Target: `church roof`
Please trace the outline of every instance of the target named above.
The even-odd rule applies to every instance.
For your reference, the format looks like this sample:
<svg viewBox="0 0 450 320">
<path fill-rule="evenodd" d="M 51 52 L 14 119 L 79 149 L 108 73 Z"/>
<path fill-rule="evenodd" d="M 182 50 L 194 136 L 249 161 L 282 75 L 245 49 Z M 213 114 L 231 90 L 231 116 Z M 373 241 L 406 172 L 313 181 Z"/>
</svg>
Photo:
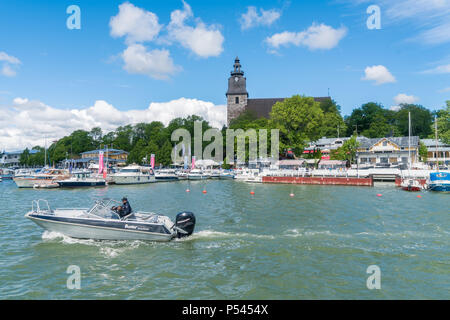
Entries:
<svg viewBox="0 0 450 320">
<path fill-rule="evenodd" d="M 249 110 L 256 114 L 258 118 L 262 117 L 269 118 L 269 115 L 272 110 L 272 108 L 275 103 L 284 101 L 287 98 L 263 98 L 261 99 L 248 99 L 247 102 L 246 110 Z M 314 97 L 315 102 L 322 102 L 328 99 L 332 99 L 329 97 Z"/>
</svg>

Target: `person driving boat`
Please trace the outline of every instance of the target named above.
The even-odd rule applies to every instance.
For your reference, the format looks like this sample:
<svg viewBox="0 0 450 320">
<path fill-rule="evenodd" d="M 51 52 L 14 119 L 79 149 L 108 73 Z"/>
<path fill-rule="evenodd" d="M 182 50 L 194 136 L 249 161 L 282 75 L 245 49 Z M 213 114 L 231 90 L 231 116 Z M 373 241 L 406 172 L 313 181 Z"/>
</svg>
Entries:
<svg viewBox="0 0 450 320">
<path fill-rule="evenodd" d="M 132 209 L 126 197 L 125 196 L 122 200 L 123 205 L 121 206 L 114 206 L 110 209 L 116 212 L 120 217 L 121 218 L 123 218 L 131 214 L 132 213 Z"/>
</svg>

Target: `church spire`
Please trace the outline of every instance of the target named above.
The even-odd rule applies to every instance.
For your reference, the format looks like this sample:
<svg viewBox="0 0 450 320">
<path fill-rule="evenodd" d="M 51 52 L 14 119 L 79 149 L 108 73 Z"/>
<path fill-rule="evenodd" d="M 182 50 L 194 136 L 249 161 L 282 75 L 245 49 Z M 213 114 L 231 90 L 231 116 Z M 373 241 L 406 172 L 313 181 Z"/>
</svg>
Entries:
<svg viewBox="0 0 450 320">
<path fill-rule="evenodd" d="M 236 57 L 234 65 L 234 69 L 231 73 L 232 76 L 243 76 L 244 74 L 245 73 L 241 70 L 241 66 L 240 61 L 238 57 Z"/>
</svg>

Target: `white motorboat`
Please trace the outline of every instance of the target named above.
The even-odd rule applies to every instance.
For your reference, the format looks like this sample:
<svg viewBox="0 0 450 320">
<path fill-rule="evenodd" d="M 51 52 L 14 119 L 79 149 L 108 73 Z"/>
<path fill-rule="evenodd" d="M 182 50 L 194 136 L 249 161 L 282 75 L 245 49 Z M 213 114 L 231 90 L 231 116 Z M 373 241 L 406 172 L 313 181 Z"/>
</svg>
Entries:
<svg viewBox="0 0 450 320">
<path fill-rule="evenodd" d="M 188 177 L 189 180 L 203 180 L 208 179 L 212 176 L 210 174 L 206 173 L 199 169 L 194 169 L 189 172 Z"/>
<path fill-rule="evenodd" d="M 178 181 L 179 179 L 178 175 L 176 174 L 176 170 L 174 169 L 162 169 L 158 170 L 155 170 L 155 178 L 157 182 L 163 182 L 174 181 Z"/>
<path fill-rule="evenodd" d="M 222 171 L 220 174 L 220 179 L 225 179 L 223 180 L 230 179 L 234 179 L 235 177 L 234 173 L 231 171 Z"/>
<path fill-rule="evenodd" d="M 104 186 L 107 184 L 105 179 L 96 177 L 92 177 L 90 172 L 82 171 L 78 172 L 73 172 L 71 178 L 64 180 L 60 180 L 55 182 L 61 187 L 69 187 L 73 188 L 78 187 L 87 187 Z"/>
<path fill-rule="evenodd" d="M 44 170 L 36 174 L 29 176 L 15 176 L 13 180 L 19 188 L 33 188 L 36 186 L 54 184 L 59 180 L 64 180 L 70 178 L 70 174 L 68 170 L 62 169 L 44 169 Z"/>
<path fill-rule="evenodd" d="M 243 169 L 237 171 L 234 178 L 237 180 L 241 181 L 254 180 L 256 176 L 257 178 L 259 175 L 259 169 Z"/>
<path fill-rule="evenodd" d="M 179 180 L 187 180 L 188 178 L 188 172 L 182 171 L 177 171 L 176 174 L 177 175 Z"/>
<path fill-rule="evenodd" d="M 32 203 L 32 210 L 24 215 L 31 220 L 46 230 L 60 233 L 69 237 L 83 239 L 110 240 L 138 240 L 161 241 L 169 241 L 175 238 L 180 238 L 188 236 L 192 234 L 194 230 L 196 220 L 194 214 L 190 212 L 182 212 L 177 215 L 174 224 L 169 217 L 147 212 L 140 212 L 132 213 L 124 217 L 120 217 L 115 211 L 111 210 L 111 205 L 116 205 L 116 201 L 109 199 L 105 199 L 96 202 L 90 209 L 58 209 L 52 210 L 46 200 L 34 200 Z"/>
<path fill-rule="evenodd" d="M 114 174 L 113 179 L 115 184 L 121 185 L 132 184 L 144 184 L 156 182 L 155 176 L 152 169 L 148 167 L 144 167 L 136 165 L 131 165 L 126 167 L 125 167 L 118 172 Z"/>
</svg>

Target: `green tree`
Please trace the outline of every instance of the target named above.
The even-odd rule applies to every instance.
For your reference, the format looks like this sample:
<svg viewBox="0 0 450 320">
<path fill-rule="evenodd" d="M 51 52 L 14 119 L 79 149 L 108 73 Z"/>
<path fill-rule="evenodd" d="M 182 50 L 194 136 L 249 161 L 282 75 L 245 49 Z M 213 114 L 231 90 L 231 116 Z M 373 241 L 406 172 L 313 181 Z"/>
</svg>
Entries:
<svg viewBox="0 0 450 320">
<path fill-rule="evenodd" d="M 424 143 L 420 142 L 419 145 L 419 155 L 422 162 L 427 162 L 428 156 L 428 152 L 427 148 Z"/>
<path fill-rule="evenodd" d="M 286 99 L 282 102 L 278 102 L 274 105 L 270 114 L 270 118 L 274 128 L 280 129 L 280 150 L 292 148 L 296 154 L 300 154 L 304 148 L 307 141 L 314 141 L 321 137 L 321 129 L 324 119 L 324 115 L 319 102 L 314 101 L 313 97 L 307 97 L 297 95 Z"/>
<path fill-rule="evenodd" d="M 356 154 L 359 143 L 357 140 L 357 136 L 353 135 L 350 139 L 346 140 L 343 145 L 339 148 L 331 152 L 330 157 L 335 160 L 347 160 L 351 162 L 351 163 L 355 161 L 356 159 Z"/>
<path fill-rule="evenodd" d="M 326 99 L 319 104 L 324 114 L 324 119 L 321 128 L 321 137 L 336 137 L 340 136 L 345 135 L 346 131 L 347 131 L 347 127 L 340 113 L 340 108 L 335 101 L 330 99 Z"/>
<path fill-rule="evenodd" d="M 437 119 L 438 134 L 438 138 L 447 144 L 450 144 L 450 100 L 449 100 L 447 101 L 446 102 L 446 108 L 444 108 L 436 113 Z M 434 138 L 434 127 L 433 129 L 433 134 L 429 137 L 433 136 Z"/>
<path fill-rule="evenodd" d="M 433 132 L 431 128 L 432 128 L 433 119 L 432 114 L 429 110 L 420 105 L 408 104 L 402 104 L 400 110 L 396 114 L 396 123 L 398 131 L 401 136 L 408 136 L 409 129 L 409 125 L 408 114 L 411 113 L 411 135 L 414 136 L 418 135 L 421 139 L 427 137 Z"/>
</svg>

